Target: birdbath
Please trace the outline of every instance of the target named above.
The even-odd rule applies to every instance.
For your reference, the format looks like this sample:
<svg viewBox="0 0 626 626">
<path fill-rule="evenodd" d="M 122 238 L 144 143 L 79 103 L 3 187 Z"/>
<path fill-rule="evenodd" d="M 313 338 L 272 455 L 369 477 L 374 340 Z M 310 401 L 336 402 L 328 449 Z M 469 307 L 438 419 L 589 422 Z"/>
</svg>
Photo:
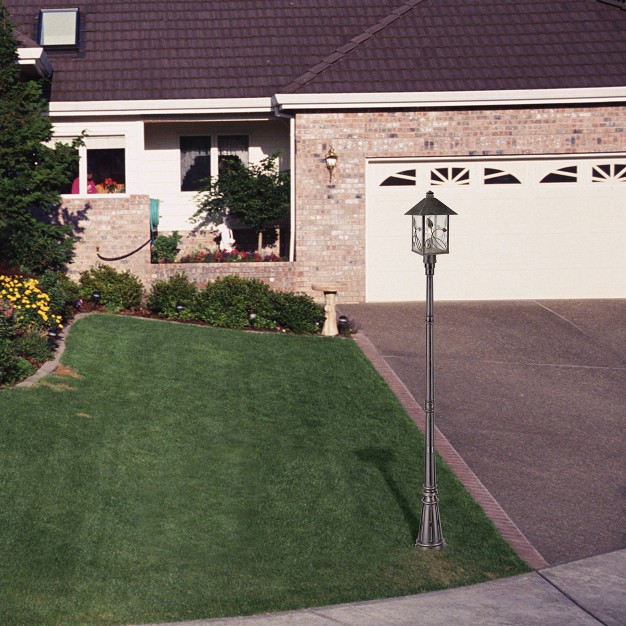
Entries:
<svg viewBox="0 0 626 626">
<path fill-rule="evenodd" d="M 320 291 L 324 292 L 325 298 L 325 304 L 324 308 L 325 312 L 325 322 L 321 334 L 324 336 L 335 336 L 339 334 L 337 326 L 336 310 L 335 306 L 336 302 L 336 295 L 338 291 L 345 287 L 345 285 L 331 283 L 327 284 L 316 284 L 312 285 L 312 289 L 316 291 Z"/>
</svg>

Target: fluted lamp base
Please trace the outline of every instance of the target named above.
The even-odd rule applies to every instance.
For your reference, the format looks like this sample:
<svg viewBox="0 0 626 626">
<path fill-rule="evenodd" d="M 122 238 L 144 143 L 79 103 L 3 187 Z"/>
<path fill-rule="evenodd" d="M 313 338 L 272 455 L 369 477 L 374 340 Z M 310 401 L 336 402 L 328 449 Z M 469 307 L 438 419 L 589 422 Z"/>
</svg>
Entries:
<svg viewBox="0 0 626 626">
<path fill-rule="evenodd" d="M 415 546 L 422 549 L 444 549 L 445 543 L 442 532 L 441 525 L 438 500 L 436 494 L 425 495 L 422 504 L 420 527 Z"/>
</svg>

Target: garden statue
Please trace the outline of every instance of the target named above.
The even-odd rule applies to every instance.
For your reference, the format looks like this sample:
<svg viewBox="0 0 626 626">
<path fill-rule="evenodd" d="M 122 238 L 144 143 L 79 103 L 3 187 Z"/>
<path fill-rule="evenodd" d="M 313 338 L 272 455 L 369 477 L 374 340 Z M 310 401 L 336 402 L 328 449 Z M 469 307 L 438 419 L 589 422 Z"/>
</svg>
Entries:
<svg viewBox="0 0 626 626">
<path fill-rule="evenodd" d="M 217 226 L 217 230 L 220 236 L 220 240 L 219 245 L 220 251 L 224 251 L 228 252 L 232 250 L 234 246 L 235 242 L 233 235 L 232 229 L 230 229 L 228 225 L 225 221 Z"/>
</svg>

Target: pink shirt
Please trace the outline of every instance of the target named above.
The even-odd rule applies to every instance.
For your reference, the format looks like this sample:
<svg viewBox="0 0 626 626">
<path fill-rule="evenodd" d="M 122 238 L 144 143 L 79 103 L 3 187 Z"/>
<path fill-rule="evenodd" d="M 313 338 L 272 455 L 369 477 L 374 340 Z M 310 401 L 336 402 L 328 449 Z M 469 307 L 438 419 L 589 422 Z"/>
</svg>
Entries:
<svg viewBox="0 0 626 626">
<path fill-rule="evenodd" d="M 87 179 L 87 193 L 91 194 L 94 193 L 98 193 L 96 185 L 92 179 Z M 80 184 L 78 176 L 73 182 L 71 190 L 71 194 L 79 194 Z"/>
</svg>

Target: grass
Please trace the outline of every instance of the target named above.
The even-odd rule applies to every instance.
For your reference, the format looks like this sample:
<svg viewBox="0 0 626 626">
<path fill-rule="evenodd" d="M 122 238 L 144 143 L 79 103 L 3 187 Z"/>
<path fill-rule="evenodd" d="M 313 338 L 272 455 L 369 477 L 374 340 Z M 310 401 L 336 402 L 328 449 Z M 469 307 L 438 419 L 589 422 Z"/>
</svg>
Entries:
<svg viewBox="0 0 626 626">
<path fill-rule="evenodd" d="M 422 437 L 390 391 L 354 344 L 348 340 L 247 333 L 97 314 L 76 322 L 69 335 L 62 368 L 32 389 L 0 390 L 0 621 L 4 624 L 122 624 L 173 621 L 255 613 L 401 595 L 483 581 L 528 571 L 443 463 L 438 464 L 443 530 L 449 548 L 436 554 L 413 549 L 420 510 Z"/>
</svg>

